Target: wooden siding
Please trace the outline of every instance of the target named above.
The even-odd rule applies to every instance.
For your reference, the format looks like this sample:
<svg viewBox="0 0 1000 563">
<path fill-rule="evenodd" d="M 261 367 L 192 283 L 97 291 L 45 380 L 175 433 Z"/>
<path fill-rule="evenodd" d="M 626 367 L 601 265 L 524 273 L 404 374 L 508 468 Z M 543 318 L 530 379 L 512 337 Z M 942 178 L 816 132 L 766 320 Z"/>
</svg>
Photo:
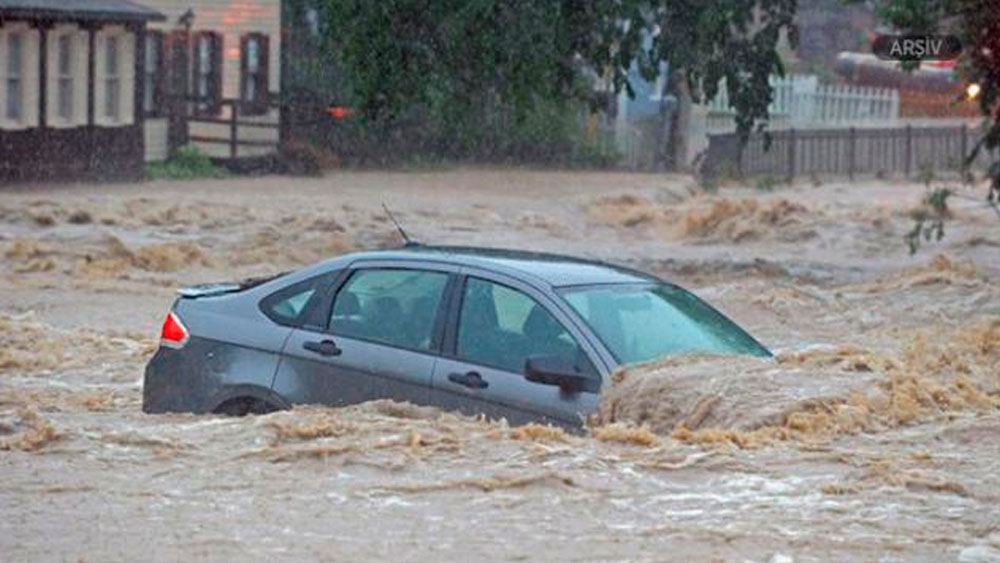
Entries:
<svg viewBox="0 0 1000 563">
<path fill-rule="evenodd" d="M 195 14 L 191 31 L 216 31 L 223 35 L 223 55 L 222 98 L 235 98 L 239 96 L 240 76 L 240 38 L 244 33 L 257 32 L 270 36 L 269 61 L 269 88 L 273 93 L 280 90 L 280 53 L 281 45 L 280 22 L 280 0 L 144 0 L 142 4 L 166 15 L 166 21 L 149 23 L 148 28 L 166 31 L 178 29 L 178 19 L 189 7 Z"/>
<path fill-rule="evenodd" d="M 61 129 L 37 128 L 11 131 L 0 130 L 0 181 L 16 181 L 51 178 L 84 179 L 141 179 L 144 173 L 142 164 L 143 144 L 141 127 L 136 125 L 112 128 L 87 126 Z"/>
<path fill-rule="evenodd" d="M 223 98 L 239 98 L 241 81 L 241 37 L 248 33 L 263 33 L 269 37 L 268 60 L 268 91 L 280 92 L 281 31 L 280 16 L 281 0 L 144 0 L 143 4 L 164 14 L 168 18 L 163 22 L 151 23 L 148 28 L 168 32 L 179 28 L 178 18 L 190 8 L 195 14 L 190 32 L 211 31 L 222 34 L 223 49 L 221 82 Z M 167 153 L 166 127 L 157 125 L 150 120 L 146 136 L 147 148 L 146 161 L 163 159 Z M 191 122 L 189 130 L 191 136 L 228 137 L 229 126 Z M 278 141 L 278 129 L 240 128 L 239 138 Z M 195 143 L 201 150 L 214 157 L 229 157 L 229 149 L 225 144 Z M 272 148 L 241 146 L 238 156 L 256 156 L 273 152 Z M 277 123 L 280 115 L 276 109 L 260 116 L 240 116 L 240 120 L 256 120 Z M 229 107 L 223 107 L 215 117 L 226 119 L 230 118 Z"/>
</svg>

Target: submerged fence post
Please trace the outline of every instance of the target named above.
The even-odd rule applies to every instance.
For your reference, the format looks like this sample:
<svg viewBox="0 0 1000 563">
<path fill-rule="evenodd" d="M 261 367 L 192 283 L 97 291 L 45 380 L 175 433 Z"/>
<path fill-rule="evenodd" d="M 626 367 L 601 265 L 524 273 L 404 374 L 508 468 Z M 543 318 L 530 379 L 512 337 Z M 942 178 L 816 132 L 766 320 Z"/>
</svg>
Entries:
<svg viewBox="0 0 1000 563">
<path fill-rule="evenodd" d="M 237 108 L 239 104 L 236 100 L 231 103 L 230 137 L 230 159 L 237 159 Z"/>
<path fill-rule="evenodd" d="M 850 181 L 854 181 L 855 167 L 855 159 L 856 149 L 855 145 L 856 141 L 856 131 L 855 127 L 849 127 L 848 152 L 848 174 Z"/>
<path fill-rule="evenodd" d="M 790 128 L 787 136 L 788 142 L 788 167 L 787 182 L 792 183 L 795 172 L 795 165 L 796 151 L 795 147 L 796 141 L 795 128 Z"/>
<path fill-rule="evenodd" d="M 905 143 L 904 168 L 904 174 L 906 178 L 910 178 L 912 153 L 912 126 L 908 124 L 906 127 Z"/>
<path fill-rule="evenodd" d="M 963 123 L 960 129 L 961 138 L 960 141 L 960 152 L 959 169 L 964 181 L 969 166 L 966 165 L 966 160 L 968 152 L 968 125 Z"/>
</svg>

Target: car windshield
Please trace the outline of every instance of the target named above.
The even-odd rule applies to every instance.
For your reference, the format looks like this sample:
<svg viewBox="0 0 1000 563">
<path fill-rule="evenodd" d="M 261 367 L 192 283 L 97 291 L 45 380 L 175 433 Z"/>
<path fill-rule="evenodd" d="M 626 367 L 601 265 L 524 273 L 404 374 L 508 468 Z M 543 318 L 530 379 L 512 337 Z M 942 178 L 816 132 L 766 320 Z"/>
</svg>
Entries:
<svg viewBox="0 0 1000 563">
<path fill-rule="evenodd" d="M 568 288 L 561 291 L 562 296 L 585 321 L 609 349 L 619 363 L 625 364 L 653 360 L 663 356 L 693 354 L 770 356 L 770 352 L 729 319 L 690 292 L 669 284 L 630 284 Z"/>
</svg>

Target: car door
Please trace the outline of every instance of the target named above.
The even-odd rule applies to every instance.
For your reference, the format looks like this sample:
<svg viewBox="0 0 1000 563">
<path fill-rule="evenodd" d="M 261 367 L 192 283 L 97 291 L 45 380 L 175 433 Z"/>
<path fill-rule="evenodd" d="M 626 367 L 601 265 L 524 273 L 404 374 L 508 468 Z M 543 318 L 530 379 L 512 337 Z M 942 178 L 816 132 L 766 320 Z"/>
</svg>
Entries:
<svg viewBox="0 0 1000 563">
<path fill-rule="evenodd" d="M 579 425 L 583 418 L 596 410 L 601 379 L 591 359 L 594 349 L 586 342 L 582 347 L 583 336 L 541 291 L 508 277 L 483 271 L 463 277 L 457 285 L 442 357 L 436 364 L 433 380 L 434 388 L 433 402 L 445 408 L 456 409 L 469 414 L 482 413 L 492 418 L 506 418 L 512 425 L 541 420 L 566 425 Z M 527 358 L 537 355 L 562 356 L 590 378 L 590 384 L 582 391 L 566 391 L 557 386 L 527 381 L 523 370 Z"/>
<path fill-rule="evenodd" d="M 322 403 L 339 406 L 383 398 L 427 404 L 430 391 L 431 379 L 443 332 L 445 294 L 454 269 L 444 264 L 438 266 L 399 261 L 355 263 L 343 280 L 333 288 L 324 310 L 324 321 L 318 326 L 304 326 L 293 331 L 287 340 L 273 390 L 290 403 Z"/>
</svg>

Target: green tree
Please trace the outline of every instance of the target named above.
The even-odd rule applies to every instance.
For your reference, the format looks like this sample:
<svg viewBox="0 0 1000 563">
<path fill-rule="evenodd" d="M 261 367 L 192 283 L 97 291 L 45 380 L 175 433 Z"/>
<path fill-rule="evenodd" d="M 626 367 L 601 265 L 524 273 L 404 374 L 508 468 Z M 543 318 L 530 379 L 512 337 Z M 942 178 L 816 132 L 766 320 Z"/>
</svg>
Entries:
<svg viewBox="0 0 1000 563">
<path fill-rule="evenodd" d="M 745 137 L 755 125 L 764 126 L 772 97 L 768 75 L 784 73 L 776 48 L 784 31 L 791 29 L 796 0 L 381 0 L 325 0 L 328 46 L 350 87 L 350 100 L 360 111 L 365 127 L 379 135 L 389 135 L 414 114 L 429 116 L 452 151 L 460 153 L 489 143 L 482 138 L 490 131 L 513 131 L 529 137 L 549 134 L 548 120 L 560 120 L 560 109 L 579 104 L 599 108 L 609 100 L 594 93 L 594 80 L 610 77 L 616 91 L 629 88 L 627 70 L 636 63 L 644 79 L 654 79 L 662 61 L 669 63 L 678 84 L 696 97 L 714 95 L 720 80 L 725 82 L 737 114 L 738 131 Z"/>
</svg>

